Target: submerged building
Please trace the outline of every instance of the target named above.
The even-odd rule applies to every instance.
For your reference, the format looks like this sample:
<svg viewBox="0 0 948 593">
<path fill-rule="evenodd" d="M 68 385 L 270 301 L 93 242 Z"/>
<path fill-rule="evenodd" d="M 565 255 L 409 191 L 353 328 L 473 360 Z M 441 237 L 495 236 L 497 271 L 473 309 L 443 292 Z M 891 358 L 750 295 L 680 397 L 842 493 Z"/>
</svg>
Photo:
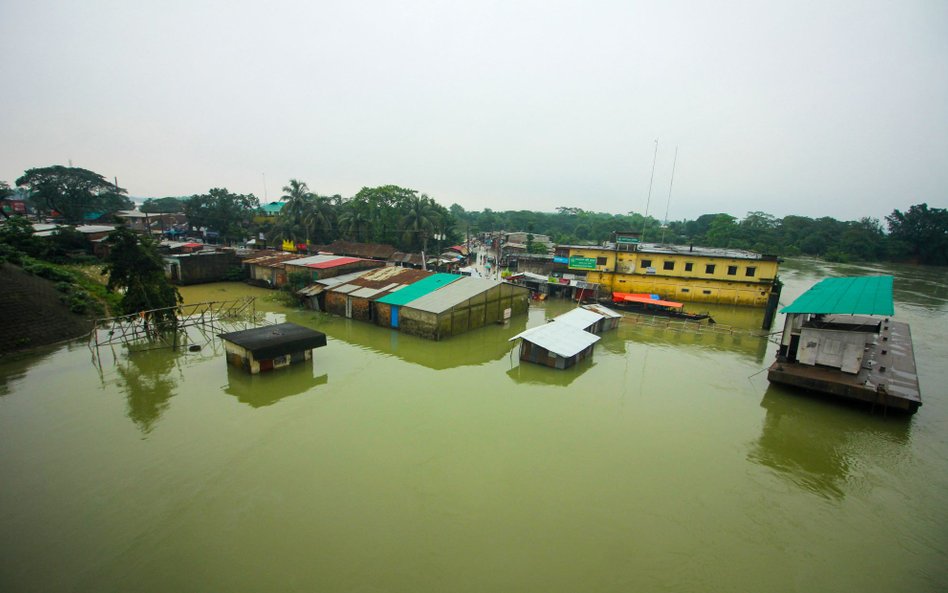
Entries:
<svg viewBox="0 0 948 593">
<path fill-rule="evenodd" d="M 645 243 L 640 243 L 636 233 L 615 233 L 613 242 L 600 246 L 569 246 L 568 265 L 570 272 L 585 272 L 587 282 L 600 285 L 600 298 L 607 298 L 613 292 L 658 294 L 667 300 L 709 302 L 763 307 L 769 305 L 775 310 L 780 291 L 778 276 L 780 258 L 743 250 Z"/>
<path fill-rule="evenodd" d="M 546 324 L 525 330 L 507 341 L 520 340 L 519 355 L 520 360 L 560 369 L 569 368 L 581 361 L 593 356 L 595 343 L 601 339 L 598 334 L 617 327 L 622 315 L 603 306 L 589 305 L 576 308 L 558 316 Z"/>
<path fill-rule="evenodd" d="M 874 404 L 915 412 L 922 404 L 910 330 L 907 324 L 893 321 L 893 278 L 889 276 L 826 278 L 782 310 L 786 318 L 777 358 L 768 371 L 768 381 Z"/>
<path fill-rule="evenodd" d="M 325 346 L 327 342 L 325 334 L 293 323 L 282 323 L 245 330 L 226 333 L 218 336 L 223 340 L 228 364 L 242 368 L 252 374 L 274 370 L 311 359 L 313 348 Z"/>
</svg>

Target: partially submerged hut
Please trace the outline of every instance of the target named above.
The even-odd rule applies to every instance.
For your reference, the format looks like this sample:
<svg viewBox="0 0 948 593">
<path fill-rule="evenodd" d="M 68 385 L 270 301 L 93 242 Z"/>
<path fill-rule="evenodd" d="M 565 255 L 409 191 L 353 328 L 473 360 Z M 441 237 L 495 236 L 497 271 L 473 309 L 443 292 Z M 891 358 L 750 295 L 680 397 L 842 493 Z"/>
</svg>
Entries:
<svg viewBox="0 0 948 593">
<path fill-rule="evenodd" d="M 464 276 L 455 276 L 456 280 L 445 286 L 408 302 L 402 306 L 399 323 L 402 331 L 430 339 L 439 340 L 482 327 L 490 323 L 502 322 L 513 316 L 527 311 L 529 292 L 526 288 L 498 281 Z"/>
<path fill-rule="evenodd" d="M 776 362 L 768 370 L 768 381 L 914 412 L 922 405 L 909 325 L 890 320 L 894 312 L 892 276 L 825 278 L 780 312 L 787 314 Z"/>
<path fill-rule="evenodd" d="M 244 260 L 243 265 L 248 268 L 248 275 L 252 283 L 269 287 L 279 287 L 286 283 L 287 279 L 285 268 L 285 262 L 300 259 L 301 255 L 283 252 L 266 252 L 262 255 Z"/>
<path fill-rule="evenodd" d="M 601 304 L 594 303 L 592 304 L 584 304 L 581 308 L 600 314 L 603 318 L 599 324 L 600 328 L 596 333 L 600 333 L 602 331 L 606 331 L 617 328 L 623 316 L 622 314 Z"/>
<path fill-rule="evenodd" d="M 287 273 L 306 274 L 310 282 L 318 279 L 329 278 L 353 272 L 385 266 L 384 262 L 356 257 L 321 254 L 285 261 L 285 266 Z"/>
<path fill-rule="evenodd" d="M 434 274 L 426 271 L 395 267 L 390 266 L 365 272 L 344 282 L 326 289 L 324 299 L 324 307 L 326 311 L 333 314 L 363 321 L 374 321 L 376 317 L 375 302 L 382 297 L 402 289 Z"/>
<path fill-rule="evenodd" d="M 599 341 L 600 337 L 567 323 L 551 322 L 529 329 L 513 337 L 509 341 L 521 339 L 519 356 L 520 360 L 531 362 L 559 369 L 564 369 L 573 366 L 579 361 L 592 357 L 595 343 Z"/>
<path fill-rule="evenodd" d="M 394 292 L 377 299 L 375 323 L 384 327 L 400 328 L 400 311 L 403 306 L 412 301 L 460 279 L 462 276 L 442 273 L 435 273 Z"/>
<path fill-rule="evenodd" d="M 325 334 L 293 323 L 282 323 L 246 330 L 226 333 L 219 336 L 224 342 L 228 364 L 242 368 L 254 374 L 284 367 L 311 359 L 313 348 L 322 347 L 327 343 Z"/>
</svg>

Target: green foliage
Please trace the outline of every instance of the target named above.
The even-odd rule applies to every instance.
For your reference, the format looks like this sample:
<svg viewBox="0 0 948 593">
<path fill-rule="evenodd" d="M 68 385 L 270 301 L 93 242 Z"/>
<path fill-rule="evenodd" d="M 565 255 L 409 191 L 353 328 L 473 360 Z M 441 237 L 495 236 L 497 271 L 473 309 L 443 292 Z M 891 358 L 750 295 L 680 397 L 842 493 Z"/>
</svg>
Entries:
<svg viewBox="0 0 948 593">
<path fill-rule="evenodd" d="M 220 234 L 221 242 L 227 243 L 242 239 L 249 234 L 254 212 L 260 205 L 254 194 L 242 195 L 230 193 L 227 189 L 213 188 L 206 194 L 192 196 L 185 202 L 184 211 L 191 226 L 211 230 Z"/>
<path fill-rule="evenodd" d="M 144 213 L 180 213 L 184 211 L 184 204 L 188 198 L 167 197 L 162 198 L 147 198 L 140 208 L 140 211 Z"/>
<path fill-rule="evenodd" d="M 56 282 L 75 283 L 75 276 L 70 272 L 58 266 L 42 261 L 30 258 L 22 262 L 22 266 L 23 270 L 33 275 Z"/>
<path fill-rule="evenodd" d="M 895 255 L 905 254 L 918 259 L 919 263 L 937 265 L 948 265 L 948 210 L 940 208 L 929 208 L 926 203 L 911 206 L 904 214 L 896 209 L 886 219 L 891 237 L 896 244 Z"/>
<path fill-rule="evenodd" d="M 108 181 L 100 174 L 81 168 L 57 165 L 48 167 L 28 169 L 16 182 L 17 186 L 28 189 L 34 202 L 41 210 L 58 212 L 66 222 L 81 223 L 87 214 L 95 212 L 104 213 L 112 213 L 119 210 L 133 208 L 133 203 L 125 196 L 126 190 Z"/>
<path fill-rule="evenodd" d="M 126 314 L 177 306 L 182 300 L 179 292 L 166 278 L 163 264 L 155 243 L 150 237 L 139 235 L 121 226 L 106 237 L 109 253 L 103 273 L 109 273 L 107 288 L 113 292 L 119 290 L 124 292 L 121 302 L 121 309 Z M 154 316 L 159 322 L 173 322 L 177 315 L 172 311 L 166 311 Z"/>
</svg>

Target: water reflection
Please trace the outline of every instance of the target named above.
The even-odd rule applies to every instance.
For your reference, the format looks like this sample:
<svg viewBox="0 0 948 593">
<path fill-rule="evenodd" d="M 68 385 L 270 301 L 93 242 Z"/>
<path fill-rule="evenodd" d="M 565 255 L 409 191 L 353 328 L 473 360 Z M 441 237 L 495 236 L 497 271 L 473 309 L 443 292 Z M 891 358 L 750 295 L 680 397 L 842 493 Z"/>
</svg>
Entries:
<svg viewBox="0 0 948 593">
<path fill-rule="evenodd" d="M 169 349 L 155 349 L 146 351 L 130 350 L 124 359 L 116 361 L 115 370 L 118 376 L 117 386 L 125 392 L 128 418 L 132 420 L 144 434 L 150 433 L 161 416 L 171 406 L 169 401 L 174 395 L 182 372 L 176 366 L 176 361 L 179 354 Z"/>
<path fill-rule="evenodd" d="M 397 357 L 405 361 L 438 370 L 464 366 L 479 365 L 498 360 L 507 355 L 513 346 L 507 340 L 527 328 L 527 315 L 519 316 L 502 325 L 493 324 L 441 341 L 431 341 L 367 323 L 325 314 L 304 312 L 287 314 L 287 320 L 324 332 L 332 338 L 376 352 Z"/>
<path fill-rule="evenodd" d="M 670 346 L 703 349 L 710 349 L 741 354 L 757 364 L 762 363 L 766 356 L 768 341 L 766 337 L 746 330 L 737 329 L 733 332 L 713 326 L 702 325 L 700 330 L 695 330 L 692 324 L 688 329 L 680 324 L 654 325 L 630 317 L 623 319 L 616 331 L 604 333 L 601 341 L 597 344 L 597 348 L 602 348 L 612 353 L 624 355 L 631 344 L 638 343 L 662 346 Z"/>
<path fill-rule="evenodd" d="M 0 361 L 2 364 L 2 369 L 0 369 L 0 398 L 13 392 L 15 383 L 25 378 L 29 370 L 51 355 L 54 350 L 46 349 L 4 356 Z"/>
<path fill-rule="evenodd" d="M 566 369 L 557 369 L 522 361 L 516 366 L 516 358 L 518 350 L 514 349 L 513 354 L 515 366 L 506 373 L 517 384 L 542 385 L 557 387 L 564 387 L 569 385 L 580 376 L 596 365 L 594 357 L 585 359 Z"/>
<path fill-rule="evenodd" d="M 899 416 L 883 418 L 881 414 L 868 415 L 862 407 L 842 405 L 827 405 L 826 398 L 817 396 L 803 396 L 776 386 L 769 386 L 760 405 L 767 410 L 760 437 L 752 445 L 748 454 L 749 460 L 772 469 L 798 487 L 829 499 L 842 500 L 846 495 L 870 489 L 867 468 L 874 466 L 895 467 L 910 454 L 907 445 L 910 439 L 911 417 Z"/>
<path fill-rule="evenodd" d="M 328 383 L 328 373 L 313 377 L 314 359 L 310 359 L 272 372 L 253 375 L 242 369 L 227 364 L 228 385 L 224 389 L 225 393 L 235 396 L 240 402 L 255 408 L 270 406 L 287 397 L 301 394 Z"/>
</svg>

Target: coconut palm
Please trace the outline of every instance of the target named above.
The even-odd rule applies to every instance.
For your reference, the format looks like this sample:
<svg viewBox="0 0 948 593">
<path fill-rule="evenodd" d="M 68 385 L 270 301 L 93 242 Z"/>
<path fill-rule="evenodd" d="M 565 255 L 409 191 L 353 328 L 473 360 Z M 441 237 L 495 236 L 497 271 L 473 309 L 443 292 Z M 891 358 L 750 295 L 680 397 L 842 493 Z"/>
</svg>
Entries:
<svg viewBox="0 0 948 593">
<path fill-rule="evenodd" d="M 346 239 L 360 241 L 366 236 L 373 220 L 366 203 L 359 201 L 349 201 L 344 204 L 343 210 L 338 219 L 339 230 Z"/>
<path fill-rule="evenodd" d="M 292 178 L 287 186 L 282 188 L 285 193 L 281 198 L 285 203 L 278 217 L 275 227 L 279 238 L 294 241 L 304 241 L 309 242 L 310 236 L 310 230 L 306 223 L 313 200 L 306 183 Z"/>
<path fill-rule="evenodd" d="M 332 232 L 335 214 L 331 198 L 324 196 L 313 195 L 308 205 L 303 222 L 306 227 L 312 232 L 313 237 L 320 237 L 320 241 L 327 243 Z"/>
<path fill-rule="evenodd" d="M 403 234 L 403 240 L 406 244 L 415 246 L 420 244 L 422 250 L 427 251 L 427 243 L 438 223 L 437 214 L 432 206 L 433 202 L 427 195 L 422 194 L 421 196 L 411 196 L 404 201 L 403 212 L 400 222 Z"/>
</svg>

